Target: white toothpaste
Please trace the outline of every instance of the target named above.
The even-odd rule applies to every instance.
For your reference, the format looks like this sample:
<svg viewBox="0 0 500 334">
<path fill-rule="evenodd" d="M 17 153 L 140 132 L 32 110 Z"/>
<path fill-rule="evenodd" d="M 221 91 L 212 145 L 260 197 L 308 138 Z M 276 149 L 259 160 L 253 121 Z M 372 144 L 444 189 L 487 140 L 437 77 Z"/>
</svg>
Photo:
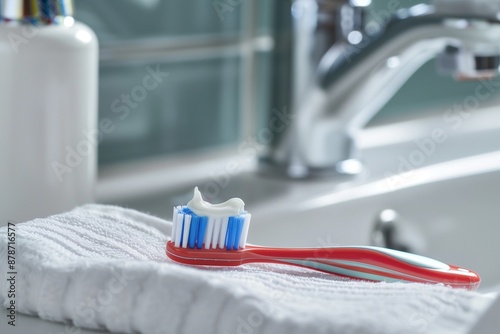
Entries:
<svg viewBox="0 0 500 334">
<path fill-rule="evenodd" d="M 195 187 L 194 192 L 193 199 L 187 203 L 187 207 L 197 215 L 199 216 L 220 217 L 237 216 L 244 212 L 244 202 L 239 198 L 234 198 L 230 199 L 223 203 L 217 204 L 212 204 L 204 201 L 198 188 L 199 187 Z"/>
</svg>

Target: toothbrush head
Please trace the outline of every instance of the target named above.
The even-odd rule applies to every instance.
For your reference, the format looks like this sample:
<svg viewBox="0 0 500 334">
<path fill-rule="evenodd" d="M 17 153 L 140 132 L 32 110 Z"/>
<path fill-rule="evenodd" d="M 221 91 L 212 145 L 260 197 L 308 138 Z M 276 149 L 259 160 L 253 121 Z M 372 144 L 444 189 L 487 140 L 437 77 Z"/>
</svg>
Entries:
<svg viewBox="0 0 500 334">
<path fill-rule="evenodd" d="M 193 199 L 185 206 L 178 206 L 173 209 L 173 220 L 171 241 L 167 242 L 166 254 L 173 260 L 186 264 L 197 264 L 223 266 L 236 266 L 241 264 L 243 251 L 245 247 L 250 223 L 251 215 L 244 210 L 244 202 L 237 197 L 220 204 L 212 204 L 204 201 L 197 187 L 195 187 Z"/>
<path fill-rule="evenodd" d="M 186 206 L 178 206 L 174 208 L 173 215 L 172 235 L 171 242 L 178 248 L 203 249 L 214 249 L 237 250 L 245 248 L 251 216 L 248 212 L 243 212 L 235 216 L 199 216 Z"/>
</svg>

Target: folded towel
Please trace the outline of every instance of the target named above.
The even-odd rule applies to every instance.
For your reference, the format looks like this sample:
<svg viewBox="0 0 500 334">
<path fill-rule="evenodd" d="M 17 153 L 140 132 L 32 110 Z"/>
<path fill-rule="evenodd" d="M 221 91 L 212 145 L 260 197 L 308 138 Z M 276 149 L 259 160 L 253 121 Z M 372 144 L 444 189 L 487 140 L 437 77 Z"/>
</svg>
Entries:
<svg viewBox="0 0 500 334">
<path fill-rule="evenodd" d="M 443 285 L 431 285 L 400 283 L 376 283 L 353 281 L 304 269 L 279 265 L 248 265 L 235 268 L 195 268 L 174 263 L 165 256 L 165 246 L 172 228 L 169 222 L 133 210 L 101 205 L 87 205 L 66 213 L 16 225 L 16 305 L 19 312 L 37 315 L 41 318 L 61 322 L 70 322 L 76 326 L 126 333 L 215 333 L 219 334 L 254 333 L 465 333 L 486 309 L 492 298 L 469 291 L 452 289 Z M 7 230 L 4 226 L 0 231 L 0 273 L 5 277 L 7 269 Z M 0 303 L 6 308 L 10 300 L 7 295 L 8 281 L 1 279 Z"/>
</svg>

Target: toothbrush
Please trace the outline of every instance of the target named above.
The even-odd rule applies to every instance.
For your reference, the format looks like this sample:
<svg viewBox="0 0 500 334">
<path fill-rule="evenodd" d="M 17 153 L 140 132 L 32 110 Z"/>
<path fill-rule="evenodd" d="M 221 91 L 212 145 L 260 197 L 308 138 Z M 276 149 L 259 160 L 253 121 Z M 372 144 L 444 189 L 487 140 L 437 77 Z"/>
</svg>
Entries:
<svg viewBox="0 0 500 334">
<path fill-rule="evenodd" d="M 415 282 L 433 284 L 441 283 L 456 288 L 474 290 L 480 285 L 480 277 L 473 271 L 414 254 L 379 247 L 363 246 L 351 246 L 316 248 L 273 248 L 246 244 L 251 215 L 243 210 L 244 204 L 240 198 L 234 198 L 220 204 L 213 204 L 203 201 L 200 191 L 196 187 L 194 197 L 186 206 L 178 206 L 173 209 L 172 239 L 167 242 L 166 253 L 169 258 L 177 262 L 190 265 L 223 266 L 237 266 L 250 263 L 268 263 L 293 265 L 340 276 L 368 281 L 403 282 Z"/>
</svg>

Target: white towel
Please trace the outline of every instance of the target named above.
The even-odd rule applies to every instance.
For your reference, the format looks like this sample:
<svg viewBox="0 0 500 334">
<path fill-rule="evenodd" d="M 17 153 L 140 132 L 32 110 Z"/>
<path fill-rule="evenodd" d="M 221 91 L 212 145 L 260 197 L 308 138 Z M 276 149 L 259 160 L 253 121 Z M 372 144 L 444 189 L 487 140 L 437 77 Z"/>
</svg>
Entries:
<svg viewBox="0 0 500 334">
<path fill-rule="evenodd" d="M 228 334 L 273 333 L 465 333 L 489 305 L 492 299 L 480 294 L 436 285 L 392 283 L 376 283 L 352 281 L 300 268 L 272 265 L 249 265 L 236 268 L 195 268 L 174 263 L 165 256 L 165 244 L 169 238 L 171 223 L 133 210 L 101 205 L 87 205 L 66 213 L 16 225 L 16 305 L 19 312 L 37 315 L 41 318 L 61 322 L 70 322 L 76 326 L 126 333 L 207 333 Z M 10 300 L 6 295 L 8 282 L 4 278 L 7 271 L 7 227 L 0 228 L 0 271 L 2 275 L 0 301 L 6 308 Z"/>
</svg>

